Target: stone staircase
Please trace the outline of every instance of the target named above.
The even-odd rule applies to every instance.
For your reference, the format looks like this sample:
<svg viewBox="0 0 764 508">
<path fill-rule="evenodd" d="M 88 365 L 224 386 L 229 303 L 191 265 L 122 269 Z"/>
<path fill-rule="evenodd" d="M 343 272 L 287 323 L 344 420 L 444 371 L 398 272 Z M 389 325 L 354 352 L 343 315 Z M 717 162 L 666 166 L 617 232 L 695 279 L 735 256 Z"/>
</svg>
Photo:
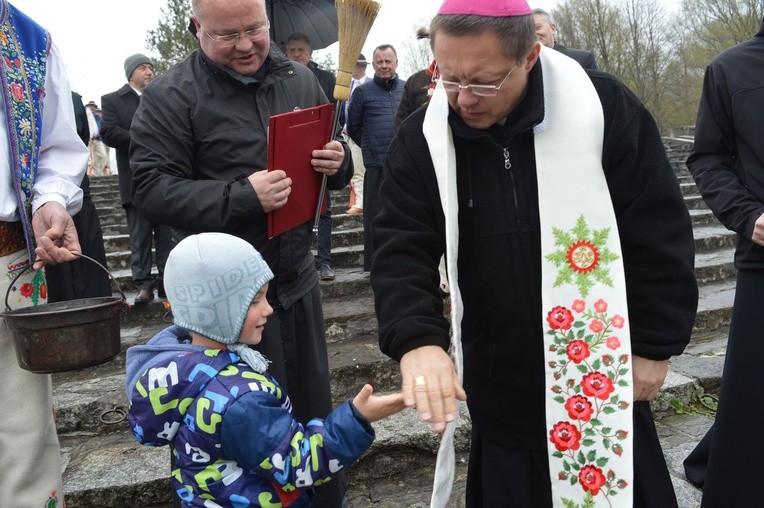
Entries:
<svg viewBox="0 0 764 508">
<path fill-rule="evenodd" d="M 124 351 L 129 346 L 145 342 L 166 325 L 167 313 L 161 301 L 155 299 L 148 305 L 121 316 L 122 354 L 107 364 L 85 370 L 54 375 L 54 396 L 64 464 L 64 488 L 68 508 L 133 506 L 138 507 L 171 507 L 168 448 L 145 448 L 135 442 L 124 418 L 127 406 L 124 388 Z M 654 405 L 662 439 L 677 439 L 673 425 L 659 425 L 663 418 L 674 418 L 676 406 L 689 407 L 699 392 L 715 392 L 718 388 L 735 283 L 732 262 L 735 236 L 722 227 L 704 205 L 684 165 L 689 144 L 686 138 L 674 138 L 664 141 L 693 218 L 697 256 L 696 274 L 701 285 L 701 297 L 693 341 L 687 353 L 674 360 L 666 383 Z M 343 214 L 348 191 L 334 192 L 332 264 L 338 277 L 333 282 L 321 282 L 331 372 L 332 394 L 336 404 L 354 395 L 363 384 L 370 381 L 377 391 L 392 391 L 400 388 L 397 364 L 378 352 L 373 301 L 368 275 L 362 271 L 362 218 Z M 439 437 L 418 421 L 415 411 L 409 410 L 374 425 L 378 438 L 364 457 L 348 471 L 348 502 L 351 507 L 396 507 L 428 505 Z M 130 281 L 129 246 L 124 214 L 119 202 L 116 176 L 91 179 L 91 189 L 101 220 L 109 267 L 131 303 L 135 295 Z M 464 405 L 455 439 L 458 463 L 451 506 L 462 506 L 471 421 Z M 682 480 L 678 467 L 679 453 L 673 460 L 667 452 L 679 497 L 689 499 L 682 507 L 697 506 L 698 493 Z"/>
</svg>

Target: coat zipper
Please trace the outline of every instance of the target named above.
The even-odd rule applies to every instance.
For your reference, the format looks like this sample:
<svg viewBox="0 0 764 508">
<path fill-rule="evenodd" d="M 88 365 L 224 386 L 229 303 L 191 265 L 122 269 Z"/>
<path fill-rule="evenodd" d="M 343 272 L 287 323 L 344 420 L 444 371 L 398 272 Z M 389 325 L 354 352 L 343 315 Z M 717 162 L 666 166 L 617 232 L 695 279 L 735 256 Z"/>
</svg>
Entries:
<svg viewBox="0 0 764 508">
<path fill-rule="evenodd" d="M 519 214 L 519 210 L 518 199 L 514 175 L 514 173 L 512 170 L 512 164 L 509 155 L 509 151 L 508 146 L 503 148 L 504 167 L 508 172 L 510 179 L 512 187 L 513 199 L 513 205 L 515 209 L 515 216 L 516 224 L 519 230 L 520 225 Z"/>
</svg>

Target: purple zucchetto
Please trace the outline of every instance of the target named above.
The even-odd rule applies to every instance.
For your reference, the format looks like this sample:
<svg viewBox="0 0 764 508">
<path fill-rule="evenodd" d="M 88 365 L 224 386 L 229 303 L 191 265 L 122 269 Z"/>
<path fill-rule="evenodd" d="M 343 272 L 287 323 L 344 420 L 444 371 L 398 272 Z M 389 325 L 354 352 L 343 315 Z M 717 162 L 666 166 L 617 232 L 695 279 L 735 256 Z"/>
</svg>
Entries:
<svg viewBox="0 0 764 508">
<path fill-rule="evenodd" d="M 493 17 L 503 17 L 531 15 L 532 11 L 526 0 L 445 0 L 437 14 L 440 15 L 475 15 Z"/>
</svg>

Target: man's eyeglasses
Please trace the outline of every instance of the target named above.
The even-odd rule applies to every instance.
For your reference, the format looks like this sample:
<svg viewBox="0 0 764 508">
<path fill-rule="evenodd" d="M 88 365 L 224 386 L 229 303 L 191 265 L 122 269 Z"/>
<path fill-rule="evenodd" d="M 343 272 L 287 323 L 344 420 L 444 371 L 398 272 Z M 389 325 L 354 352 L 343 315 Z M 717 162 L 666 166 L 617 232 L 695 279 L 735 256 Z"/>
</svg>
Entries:
<svg viewBox="0 0 764 508">
<path fill-rule="evenodd" d="M 261 40 L 268 36 L 270 25 L 268 24 L 261 27 L 240 33 L 235 33 L 220 35 L 212 35 L 203 29 L 204 34 L 217 45 L 221 47 L 232 47 L 236 45 L 241 38 L 246 38 L 253 42 Z"/>
<path fill-rule="evenodd" d="M 465 89 L 469 90 L 473 94 L 482 97 L 492 97 L 497 95 L 501 88 L 512 72 L 518 65 L 517 61 L 498 85 L 485 85 L 471 84 L 463 85 L 458 82 L 440 79 L 440 81 L 443 85 L 446 92 L 449 93 L 459 93 L 460 90 Z M 435 77 L 439 74 L 434 71 L 432 81 L 435 82 L 439 80 Z"/>
</svg>

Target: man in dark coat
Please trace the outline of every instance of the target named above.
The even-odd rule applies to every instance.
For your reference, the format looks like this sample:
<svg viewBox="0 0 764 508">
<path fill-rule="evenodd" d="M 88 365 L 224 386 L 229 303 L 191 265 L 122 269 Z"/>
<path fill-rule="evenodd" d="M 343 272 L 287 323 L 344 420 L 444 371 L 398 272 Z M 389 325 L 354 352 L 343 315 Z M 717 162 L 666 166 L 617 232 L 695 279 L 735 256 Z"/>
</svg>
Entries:
<svg viewBox="0 0 764 508">
<path fill-rule="evenodd" d="M 289 36 L 286 43 L 286 54 L 289 59 L 306 66 L 313 72 L 326 96 L 332 104 L 336 102 L 333 95 L 336 79 L 332 73 L 322 69 L 312 60 L 312 50 L 308 36 L 302 33 L 294 33 Z M 335 279 L 335 274 L 331 266 L 331 242 L 332 226 L 331 193 L 327 191 L 327 200 L 326 213 L 320 216 L 316 243 L 317 249 L 316 264 L 321 280 L 328 281 Z"/>
<path fill-rule="evenodd" d="M 764 147 L 761 134 L 761 119 L 764 114 L 764 20 L 753 38 L 721 53 L 711 61 L 706 70 L 695 130 L 693 150 L 686 162 L 702 196 L 720 222 L 738 235 L 734 263 L 738 271 L 736 289 L 718 408 L 714 425 L 684 463 L 688 479 L 703 487 L 702 507 L 735 506 L 760 506 L 761 497 L 757 490 L 759 459 L 764 452 L 764 446 L 760 440 L 750 438 L 750 433 L 764 418 L 764 397 L 760 389 L 764 376 L 759 359 L 761 352 L 761 306 L 764 299 Z"/>
<path fill-rule="evenodd" d="M 544 45 L 554 49 L 577 61 L 583 68 L 595 70 L 598 69 L 593 52 L 579 49 L 568 48 L 564 46 L 556 41 L 557 29 L 556 23 L 552 16 L 547 11 L 537 8 L 533 10 L 536 31 L 539 41 Z"/>
<path fill-rule="evenodd" d="M 692 229 L 689 215 L 654 121 L 644 106 L 619 80 L 599 71 L 587 71 L 537 41 L 531 10 L 524 0 L 447 0 L 431 24 L 430 37 L 441 80 L 427 107 L 418 109 L 402 123 L 387 153 L 380 195 L 381 207 L 372 232 L 375 244 L 371 275 L 382 352 L 400 362 L 403 398 L 441 433 L 457 418 L 457 399 L 468 400 L 472 433 L 465 506 L 553 506 L 565 488 L 570 505 L 604 504 L 645 508 L 678 506 L 649 406 L 666 377 L 669 357 L 681 354 L 689 340 L 697 304 Z M 609 276 L 588 271 L 608 256 L 593 230 L 613 235 L 623 278 L 616 293 Z M 446 253 L 451 293 L 451 320 L 444 316 L 437 274 L 438 259 Z M 595 341 L 592 333 L 605 333 L 602 317 L 618 308 L 628 308 L 629 333 L 619 310 L 607 334 Z M 622 411 L 633 431 L 615 431 L 606 420 Z M 596 394 L 590 381 L 599 378 L 605 391 Z M 614 385 L 631 388 L 613 400 Z M 555 296 L 569 308 L 546 305 Z M 615 353 L 628 340 L 630 347 L 626 353 Z M 586 216 L 602 225 L 590 229 Z M 628 480 L 620 480 L 618 471 L 627 471 Z M 594 218 L 608 216 L 608 226 Z"/>
<path fill-rule="evenodd" d="M 312 220 L 272 238 L 268 237 L 268 213 L 299 197 L 291 194 L 292 181 L 283 170 L 266 171 L 268 147 L 267 130 L 270 116 L 324 104 L 328 101 L 311 70 L 290 61 L 270 38 L 264 3 L 260 0 L 199 0 L 193 3 L 192 21 L 200 47 L 147 87 L 132 126 L 131 162 L 134 172 L 134 198 L 136 207 L 151 220 L 170 225 L 177 239 L 204 231 L 226 232 L 249 241 L 263 256 L 275 275 L 266 295 L 275 312 L 266 323 L 262 342 L 255 347 L 271 361 L 269 369 L 293 403 L 295 417 L 304 424 L 315 416 L 324 417 L 332 410 L 327 349 L 319 282 L 311 250 Z M 312 153 L 314 170 L 327 176 L 328 189 L 344 189 L 353 173 L 345 144 L 335 139 Z M 340 506 L 342 495 L 341 475 L 318 489 L 316 506 Z M 192 460 L 193 451 L 185 451 L 180 460 Z"/>
<path fill-rule="evenodd" d="M 354 90 L 348 111 L 347 131 L 352 140 L 362 148 L 363 158 L 366 169 L 364 180 L 364 270 L 369 271 L 374 250 L 371 233 L 372 223 L 379 209 L 379 190 L 382 178 L 382 169 L 387 151 L 395 130 L 395 117 L 403 93 L 404 83 L 398 76 L 396 72 L 398 64 L 397 54 L 393 46 L 386 44 L 377 47 L 373 53 L 373 67 L 375 72 L 373 80 L 365 83 Z"/>
<path fill-rule="evenodd" d="M 141 95 L 154 76 L 153 65 L 149 58 L 141 54 L 136 54 L 126 58 L 124 66 L 128 83 L 118 90 L 102 96 L 103 117 L 101 131 L 102 138 L 107 145 L 116 149 L 116 153 L 121 201 L 127 217 L 130 241 L 132 278 L 138 292 L 134 305 L 144 305 L 154 298 L 154 289 L 158 289 L 160 298 L 165 296 L 161 282 L 167 257 L 172 247 L 172 238 L 170 228 L 148 221 L 133 205 L 132 188 L 132 172 L 129 161 L 130 139 L 130 129 L 134 114 L 139 104 Z M 158 276 L 152 276 L 152 242 L 155 248 Z"/>
<path fill-rule="evenodd" d="M 56 265 L 46 265 L 45 272 L 48 285 L 48 302 L 54 302 L 111 295 L 111 285 L 109 274 L 90 260 L 79 258 L 72 262 Z M 90 196 L 90 182 L 87 174 L 83 177 L 80 187 L 83 192 L 82 207 L 78 213 L 72 216 L 82 249 L 82 253 L 94 259 L 105 267 L 107 263 L 101 225 L 95 206 Z M 85 107 L 82 102 L 82 98 L 77 92 L 71 92 L 77 133 L 87 147 L 90 140 L 90 134 Z"/>
</svg>

